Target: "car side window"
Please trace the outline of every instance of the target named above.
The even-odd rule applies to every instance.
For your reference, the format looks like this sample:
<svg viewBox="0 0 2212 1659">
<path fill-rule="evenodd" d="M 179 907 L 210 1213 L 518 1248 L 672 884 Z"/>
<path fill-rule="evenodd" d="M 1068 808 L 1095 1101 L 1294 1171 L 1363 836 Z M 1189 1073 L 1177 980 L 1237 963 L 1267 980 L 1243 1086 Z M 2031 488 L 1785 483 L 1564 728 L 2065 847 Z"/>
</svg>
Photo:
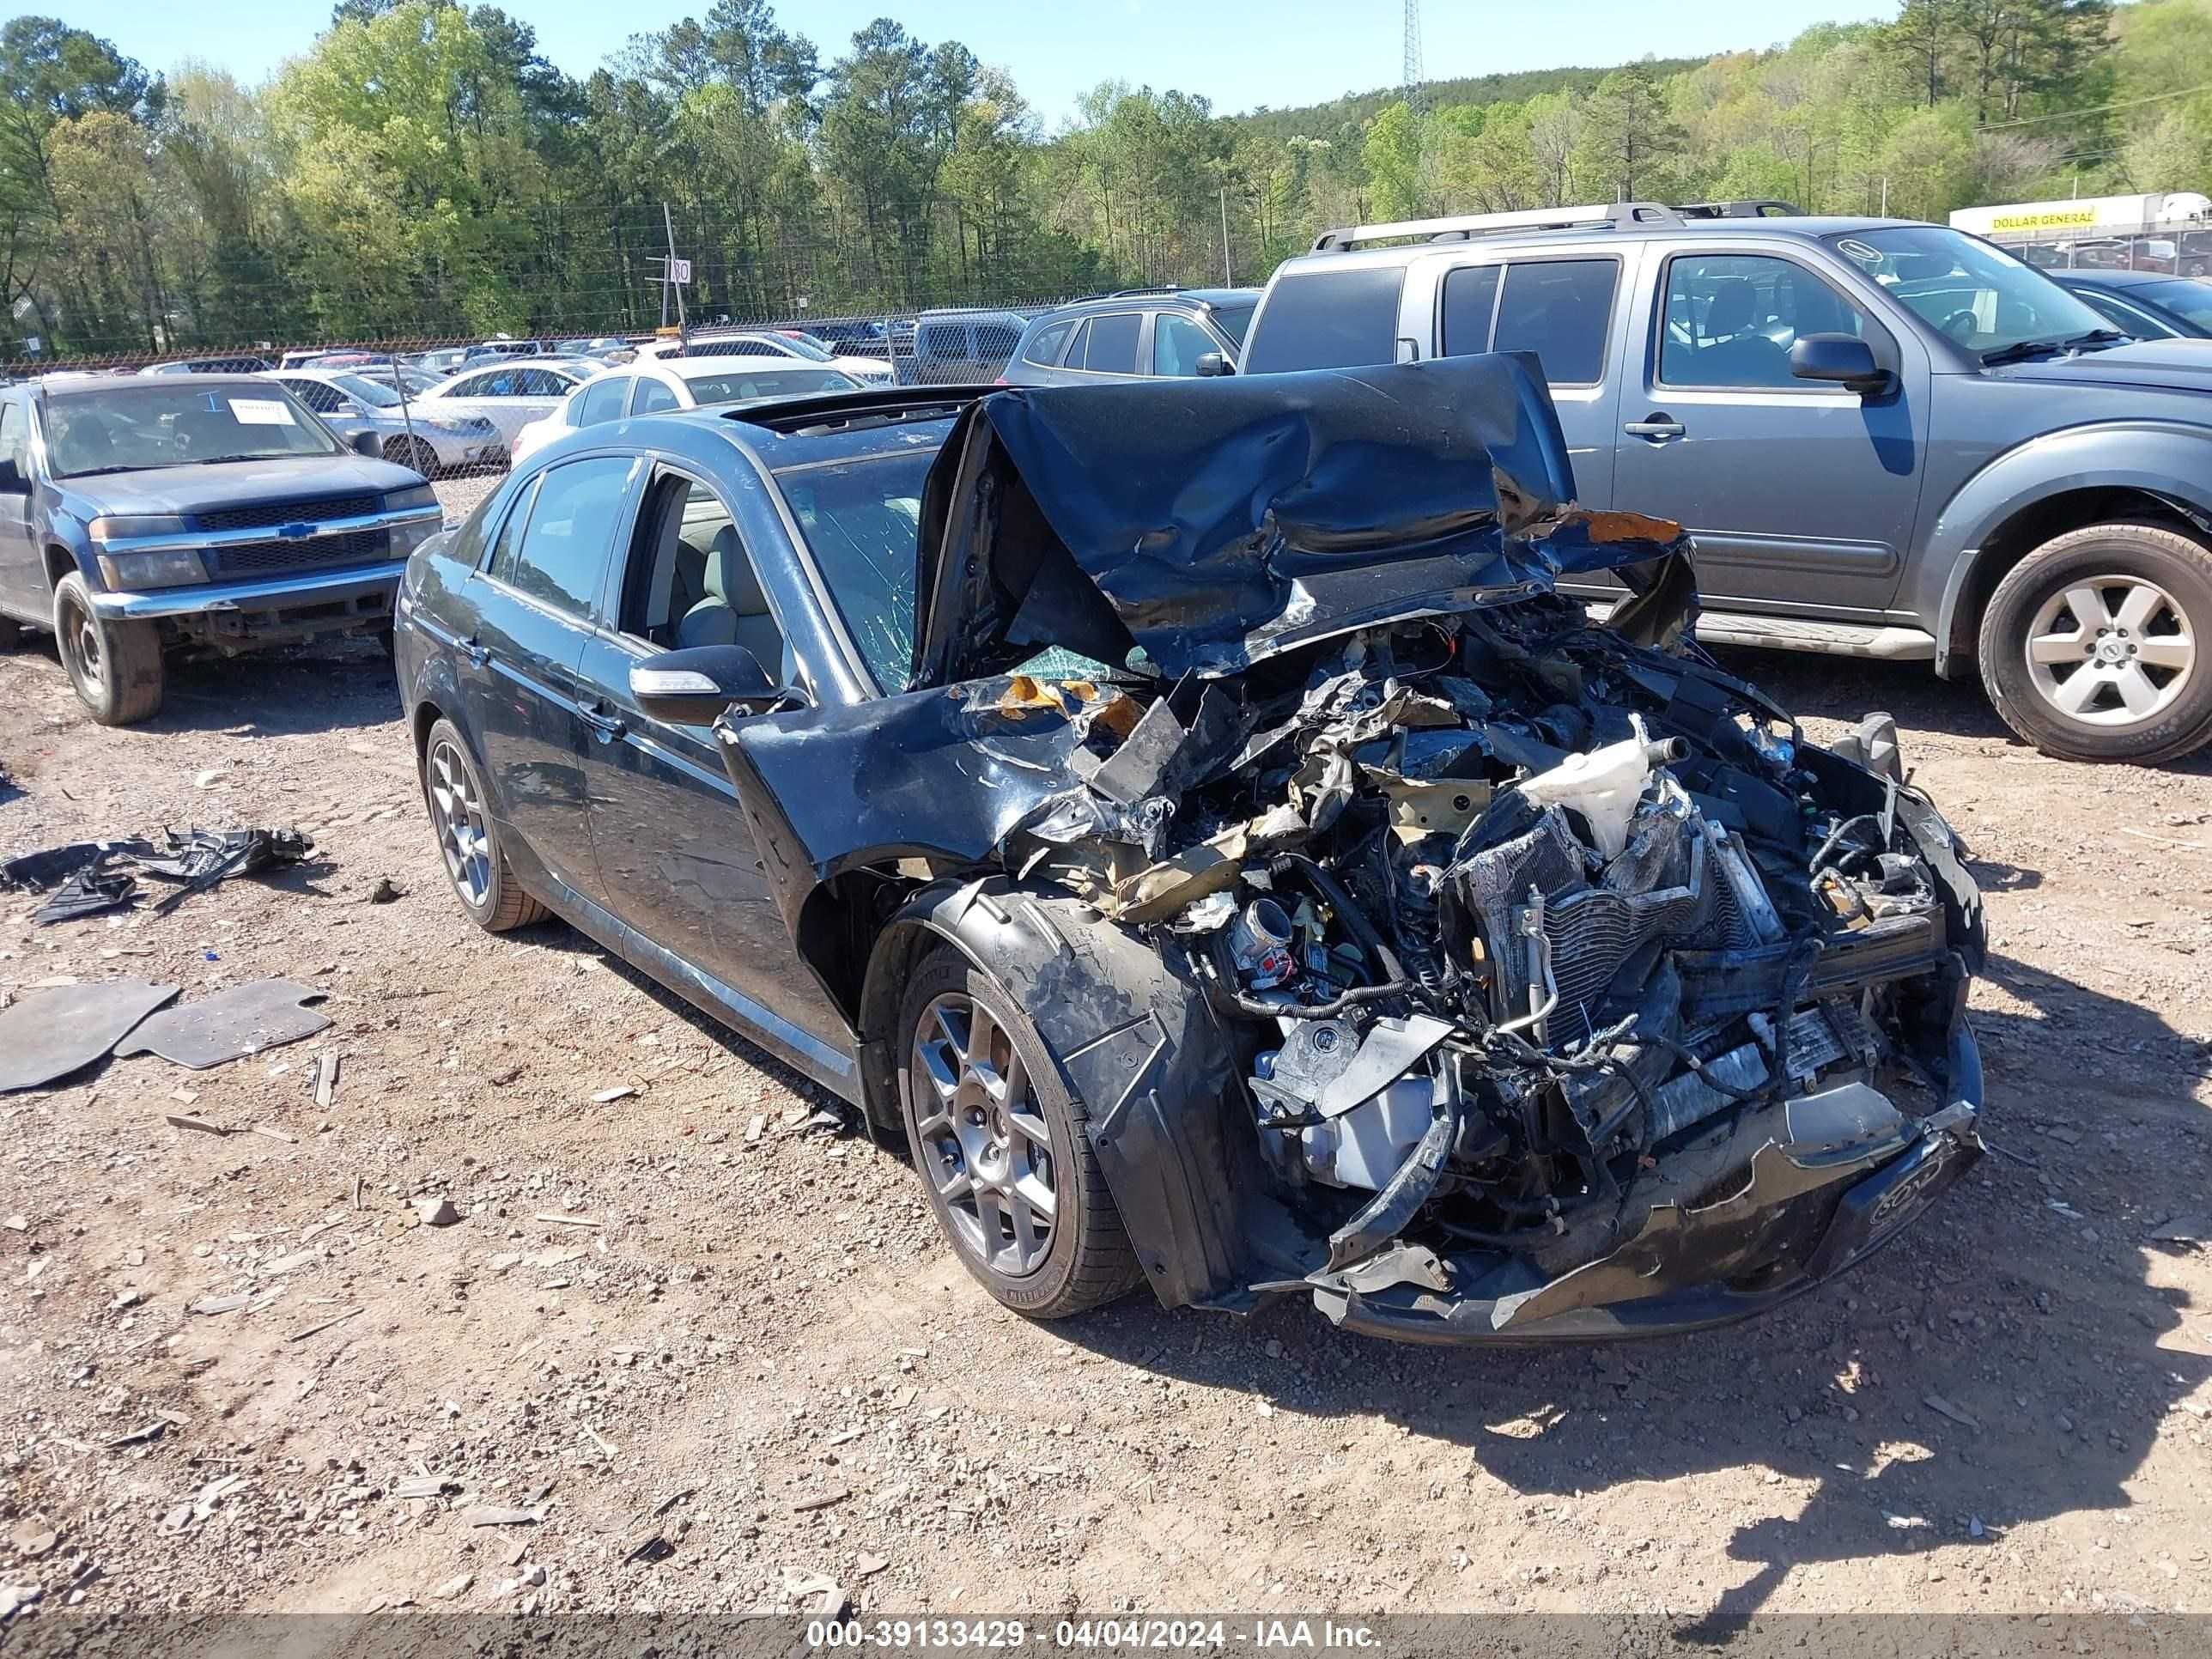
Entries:
<svg viewBox="0 0 2212 1659">
<path fill-rule="evenodd" d="M 1220 349 L 1209 335 L 1195 323 L 1180 314 L 1163 311 L 1154 314 L 1152 373 L 1158 376 L 1188 377 L 1196 375 L 1198 357 Z"/>
<path fill-rule="evenodd" d="M 1442 288 L 1439 354 L 1444 356 L 1477 356 L 1489 351 L 1503 266 L 1492 264 L 1456 267 L 1447 273 Z"/>
<path fill-rule="evenodd" d="M 1079 369 L 1083 367 L 1088 343 L 1090 325 L 1087 319 L 1076 324 L 1074 334 L 1068 346 L 1061 367 Z"/>
<path fill-rule="evenodd" d="M 789 680 L 797 670 L 730 508 L 711 488 L 673 469 L 659 469 L 647 491 L 628 551 L 620 595 L 619 630 L 633 639 L 666 649 L 732 643 L 749 650 L 769 674 Z"/>
<path fill-rule="evenodd" d="M 491 576 L 502 581 L 511 581 L 516 553 L 542 474 L 528 479 L 516 490 L 494 539 L 484 568 Z"/>
<path fill-rule="evenodd" d="M 517 378 L 518 389 L 517 395 L 536 397 L 564 397 L 574 389 L 574 384 L 545 369 L 526 368 L 519 372 Z"/>
<path fill-rule="evenodd" d="M 574 416 L 576 426 L 584 427 L 621 418 L 625 398 L 635 376 L 609 375 L 591 381 L 576 398 Z"/>
<path fill-rule="evenodd" d="M 1674 256 L 1667 263 L 1658 359 L 1660 381 L 1671 386 L 1724 389 L 1817 389 L 1791 376 L 1789 350 L 1798 337 L 1817 333 L 1841 333 L 1870 340 L 1880 356 L 1889 342 L 1863 313 L 1813 271 L 1788 259 L 1763 255 Z"/>
<path fill-rule="evenodd" d="M 1142 313 L 1127 313 L 1098 316 L 1091 320 L 1085 360 L 1081 367 L 1092 373 L 1109 373 L 1127 375 L 1137 373 L 1136 355 Z"/>
<path fill-rule="evenodd" d="M 1378 265 L 1313 272 L 1276 279 L 1256 319 L 1261 325 L 1247 342 L 1242 373 L 1257 374 L 1392 364 L 1395 359 L 1398 314 L 1403 284 L 1402 267 Z"/>
<path fill-rule="evenodd" d="M 21 404 L 14 401 L 0 402 L 0 463 L 12 465 L 18 477 L 27 477 L 29 474 L 27 451 L 27 423 Z"/>
<path fill-rule="evenodd" d="M 2113 295 L 2092 289 L 2075 289 L 2069 290 L 2111 323 L 2138 338 L 2149 339 L 2172 337 L 2175 331 Z"/>
<path fill-rule="evenodd" d="M 307 380 L 287 380 L 280 382 L 313 412 L 319 415 L 329 415 L 343 412 L 347 401 L 337 390 L 322 382 Z"/>
<path fill-rule="evenodd" d="M 1617 259 L 1526 261 L 1509 264 L 1504 275 L 1490 349 L 1499 351 L 1528 351 L 1537 355 L 1547 382 L 1553 386 L 1590 386 L 1601 381 L 1620 264 Z"/>
<path fill-rule="evenodd" d="M 1060 352 L 1074 325 L 1072 321 L 1062 321 L 1050 325 L 1038 331 L 1023 352 L 1024 361 L 1038 366 L 1050 367 L 1057 364 Z"/>
<path fill-rule="evenodd" d="M 664 383 L 653 377 L 639 377 L 630 411 L 635 415 L 641 415 L 679 408 L 679 400 L 675 392 Z"/>
<path fill-rule="evenodd" d="M 1007 325 L 1000 323 L 988 323 L 976 325 L 975 331 L 977 358 L 1003 362 L 1011 357 L 1019 337 L 1019 331 Z"/>
<path fill-rule="evenodd" d="M 967 355 L 967 343 L 964 327 L 961 324 L 930 324 L 921 330 L 920 350 L 922 356 L 940 358 L 959 357 Z"/>
<path fill-rule="evenodd" d="M 553 608 L 580 617 L 590 616 L 627 497 L 626 483 L 633 461 L 626 456 L 599 456 L 550 467 L 541 476 L 520 538 L 512 541 L 503 528 L 490 574 L 514 589 Z M 510 515 L 508 528 L 522 515 Z"/>
</svg>

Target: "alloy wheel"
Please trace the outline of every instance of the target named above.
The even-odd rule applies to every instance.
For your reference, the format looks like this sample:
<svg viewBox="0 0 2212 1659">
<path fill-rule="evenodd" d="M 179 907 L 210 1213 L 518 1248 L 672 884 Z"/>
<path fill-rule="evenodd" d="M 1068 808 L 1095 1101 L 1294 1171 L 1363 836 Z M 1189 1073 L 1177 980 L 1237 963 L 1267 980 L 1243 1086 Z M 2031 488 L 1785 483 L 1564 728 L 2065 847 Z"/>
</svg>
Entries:
<svg viewBox="0 0 2212 1659">
<path fill-rule="evenodd" d="M 2197 650 L 2188 617 L 2166 588 L 2139 576 L 2114 574 L 2070 584 L 2044 599 L 2028 628 L 2025 654 L 2032 683 L 2042 697 L 2068 720 L 2095 726 L 2130 725 L 2157 716 L 2178 700 L 2196 671 Z"/>
<path fill-rule="evenodd" d="M 981 1005 L 963 993 L 946 993 L 927 1004 L 915 1026 L 912 1075 L 929 1096 L 915 1102 L 917 1159 L 962 1243 L 987 1266 L 1012 1278 L 1028 1274 L 1042 1264 L 1051 1248 L 1059 1206 L 1050 1136 L 1026 1071 L 1009 1035 Z"/>
<path fill-rule="evenodd" d="M 453 744 L 441 739 L 433 745 L 427 760 L 428 792 L 435 834 L 455 889 L 471 908 L 481 909 L 488 900 L 491 875 L 490 847 L 483 812 L 467 763 Z"/>
<path fill-rule="evenodd" d="M 104 684 L 105 672 L 100 631 L 92 614 L 73 602 L 65 601 L 67 613 L 64 620 L 64 635 L 79 675 L 96 694 Z"/>
</svg>

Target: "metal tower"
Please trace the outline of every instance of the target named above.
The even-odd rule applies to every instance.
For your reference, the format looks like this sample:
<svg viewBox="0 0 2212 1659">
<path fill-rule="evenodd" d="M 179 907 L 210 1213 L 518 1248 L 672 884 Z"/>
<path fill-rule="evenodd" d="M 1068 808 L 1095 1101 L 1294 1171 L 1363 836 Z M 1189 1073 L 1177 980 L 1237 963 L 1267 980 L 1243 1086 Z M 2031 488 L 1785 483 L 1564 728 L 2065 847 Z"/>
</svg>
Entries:
<svg viewBox="0 0 2212 1659">
<path fill-rule="evenodd" d="M 1403 94 L 1409 107 L 1417 106 L 1424 77 L 1423 71 L 1419 0 L 1404 0 L 1402 87 Z"/>
</svg>

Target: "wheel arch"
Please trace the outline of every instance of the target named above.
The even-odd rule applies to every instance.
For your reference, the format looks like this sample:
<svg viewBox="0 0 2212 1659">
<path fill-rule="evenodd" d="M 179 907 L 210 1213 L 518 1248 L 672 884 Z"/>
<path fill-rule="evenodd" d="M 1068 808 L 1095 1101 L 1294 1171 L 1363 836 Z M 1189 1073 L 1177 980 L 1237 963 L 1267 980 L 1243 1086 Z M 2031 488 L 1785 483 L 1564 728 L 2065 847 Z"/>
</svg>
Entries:
<svg viewBox="0 0 2212 1659">
<path fill-rule="evenodd" d="M 2097 523 L 2129 520 L 2156 524 L 2212 545 L 2212 431 L 2136 421 L 2073 428 L 2033 441 L 1992 460 L 1962 487 L 1944 509 L 1931 536 L 1923 566 L 1942 585 L 1931 604 L 1922 588 L 1923 615 L 1934 611 L 1937 672 L 1951 678 L 1967 672 L 1976 657 L 1976 634 L 1990 597 L 2006 574 L 2036 548 L 2058 535 Z"/>
<path fill-rule="evenodd" d="M 48 542 L 43 550 L 43 561 L 50 592 L 58 589 L 62 580 L 69 574 L 82 573 L 82 567 L 76 554 L 58 542 Z"/>
<path fill-rule="evenodd" d="M 1230 1112 L 1241 1099 L 1234 1048 L 1202 991 L 1164 953 L 1071 897 L 1024 890 L 1003 877 L 936 883 L 915 890 L 876 934 L 854 1009 L 869 1112 L 899 1125 L 896 1019 L 902 991 L 922 953 L 942 942 L 1002 984 L 1036 1030 L 1073 1101 L 1146 1279 L 1165 1306 L 1237 1297 L 1254 1276 L 1247 1225 L 1261 1180 L 1249 1133 L 1235 1138 Z"/>
</svg>

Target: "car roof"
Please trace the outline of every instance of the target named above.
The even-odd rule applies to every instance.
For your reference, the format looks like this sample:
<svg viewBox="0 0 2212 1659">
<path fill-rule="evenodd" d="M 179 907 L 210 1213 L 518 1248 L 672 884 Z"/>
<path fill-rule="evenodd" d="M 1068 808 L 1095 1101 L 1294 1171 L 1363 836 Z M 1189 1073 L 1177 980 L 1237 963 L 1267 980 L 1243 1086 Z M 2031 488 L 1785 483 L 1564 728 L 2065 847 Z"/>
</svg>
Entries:
<svg viewBox="0 0 2212 1659">
<path fill-rule="evenodd" d="M 168 385 L 174 380 L 186 382 L 172 389 L 186 390 L 196 394 L 226 386 L 265 392 L 270 377 L 260 372 L 217 373 L 195 374 L 189 377 L 148 377 L 134 374 L 114 374 L 62 371 L 40 378 L 52 396 L 71 396 L 98 390 L 134 387 L 143 389 Z M 65 380 L 59 379 L 62 373 L 74 377 Z"/>
<path fill-rule="evenodd" d="M 611 373 L 659 370 L 685 380 L 735 374 L 817 374 L 823 373 L 843 373 L 832 364 L 798 359 L 787 364 L 763 362 L 746 368 L 732 368 L 731 357 L 720 356 L 702 357 L 672 357 L 643 361 L 634 365 L 616 365 Z"/>
<path fill-rule="evenodd" d="M 1450 233 L 1390 246 L 1322 250 L 1295 257 L 1279 266 L 1278 274 L 1320 270 L 1353 269 L 1396 265 L 1419 255 L 1446 250 L 1497 248 L 1603 247 L 1667 236 L 1772 239 L 1811 242 L 1841 234 L 1892 229 L 1945 229 L 1926 222 L 1861 216 L 1779 215 L 1763 216 L 1728 216 L 1498 230 L 1462 237 Z"/>
<path fill-rule="evenodd" d="M 2177 277 L 2171 273 L 2075 267 L 2071 268 L 2046 268 L 2045 274 L 2062 282 L 2079 281 L 2085 285 L 2120 289 L 2189 280 Z"/>
</svg>

